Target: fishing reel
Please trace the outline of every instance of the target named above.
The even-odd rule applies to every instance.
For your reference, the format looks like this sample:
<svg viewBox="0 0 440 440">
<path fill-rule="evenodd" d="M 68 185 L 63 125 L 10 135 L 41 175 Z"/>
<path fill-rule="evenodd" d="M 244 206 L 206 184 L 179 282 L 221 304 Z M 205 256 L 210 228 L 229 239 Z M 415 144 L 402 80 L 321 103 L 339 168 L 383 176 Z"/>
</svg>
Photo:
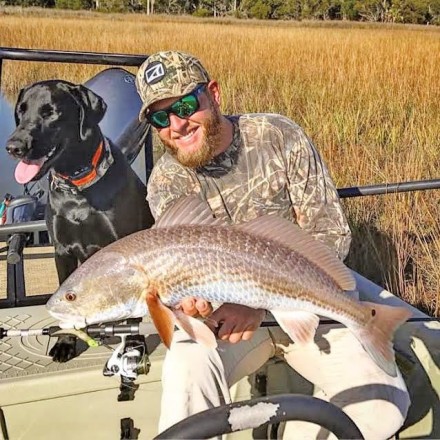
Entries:
<svg viewBox="0 0 440 440">
<path fill-rule="evenodd" d="M 105 365 L 103 369 L 103 376 L 112 376 L 116 375 L 130 379 L 135 380 L 139 374 L 148 374 L 151 365 L 146 348 L 144 340 L 135 337 L 122 335 L 121 338 L 121 343 L 118 345 Z"/>
<path fill-rule="evenodd" d="M 103 369 L 103 375 L 109 377 L 116 375 L 120 377 L 121 381 L 119 389 L 120 393 L 117 398 L 118 401 L 129 401 L 134 400 L 136 391 L 140 386 L 134 383 L 139 374 L 148 374 L 151 364 L 148 355 L 147 348 L 144 337 L 140 335 L 132 336 L 121 335 L 121 342 L 114 351 L 105 365 Z"/>
<path fill-rule="evenodd" d="M 148 374 L 150 369 L 151 363 L 149 359 L 145 338 L 140 329 L 139 320 L 129 320 L 126 327 L 131 327 L 131 332 L 122 332 L 118 335 L 122 340 L 115 349 L 103 368 L 103 375 L 107 377 L 118 376 L 121 378 L 120 390 L 117 401 L 127 401 L 134 400 L 135 391 L 140 387 L 135 382 L 139 374 Z M 116 333 L 113 326 L 110 331 Z"/>
</svg>

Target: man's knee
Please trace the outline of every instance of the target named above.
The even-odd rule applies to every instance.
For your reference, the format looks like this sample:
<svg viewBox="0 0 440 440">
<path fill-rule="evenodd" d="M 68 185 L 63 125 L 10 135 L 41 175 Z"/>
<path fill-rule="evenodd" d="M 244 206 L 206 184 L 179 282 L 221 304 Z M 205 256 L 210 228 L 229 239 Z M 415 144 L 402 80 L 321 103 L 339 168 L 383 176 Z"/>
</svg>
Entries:
<svg viewBox="0 0 440 440">
<path fill-rule="evenodd" d="M 198 378 L 202 379 L 209 375 L 212 370 L 218 369 L 219 358 L 215 350 L 209 349 L 187 338 L 177 337 L 166 354 L 163 366 L 162 376 L 168 381 L 171 377 L 176 381 L 186 380 L 190 376 L 192 381 L 197 381 Z"/>
</svg>

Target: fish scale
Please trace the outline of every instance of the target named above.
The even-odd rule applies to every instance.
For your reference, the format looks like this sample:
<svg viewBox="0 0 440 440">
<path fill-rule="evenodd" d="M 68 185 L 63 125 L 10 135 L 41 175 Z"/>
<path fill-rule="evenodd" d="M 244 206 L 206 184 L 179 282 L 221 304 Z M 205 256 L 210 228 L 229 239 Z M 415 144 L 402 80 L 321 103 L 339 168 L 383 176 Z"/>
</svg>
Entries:
<svg viewBox="0 0 440 440">
<path fill-rule="evenodd" d="M 358 303 L 349 299 L 331 278 L 305 260 L 301 255 L 272 241 L 259 239 L 245 232 L 222 226 L 207 227 L 191 225 L 170 229 L 142 231 L 131 236 L 123 243 L 116 242 L 107 247 L 108 251 L 124 253 L 129 248 L 132 255 L 132 264 L 143 265 L 148 268 L 149 277 L 164 287 L 160 295 L 163 302 L 167 305 L 174 306 L 184 297 L 196 292 L 202 294 L 205 299 L 215 302 L 230 302 L 259 304 L 259 308 L 284 308 L 300 300 L 331 312 L 340 310 L 336 307 L 329 307 L 326 295 L 331 296 L 334 303 L 337 299 L 354 308 Z M 227 292 L 222 288 L 221 281 L 229 285 L 234 283 L 236 290 Z M 364 318 L 365 313 L 350 312 L 351 317 Z"/>
</svg>

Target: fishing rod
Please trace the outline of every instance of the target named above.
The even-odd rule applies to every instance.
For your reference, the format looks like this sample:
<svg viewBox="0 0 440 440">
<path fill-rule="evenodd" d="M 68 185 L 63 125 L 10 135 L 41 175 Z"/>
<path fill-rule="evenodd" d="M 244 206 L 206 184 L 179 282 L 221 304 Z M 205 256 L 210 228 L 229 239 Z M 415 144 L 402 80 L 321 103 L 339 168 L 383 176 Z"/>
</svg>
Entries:
<svg viewBox="0 0 440 440">
<path fill-rule="evenodd" d="M 158 333 L 156 328 L 153 323 L 141 322 L 129 324 L 111 323 L 91 325 L 81 329 L 88 335 L 93 338 L 101 338 L 123 336 L 153 335 Z M 69 329 L 63 329 L 58 326 L 50 326 L 50 327 L 26 329 L 9 329 L 0 327 L 0 340 L 12 337 L 21 337 L 42 336 L 57 337 L 63 334 L 71 334 Z M 430 317 L 415 317 L 407 320 L 406 323 L 425 322 L 438 322 L 440 318 Z M 278 326 L 280 325 L 275 321 L 263 321 L 260 326 L 263 328 Z M 319 324 L 338 324 L 338 321 L 329 319 L 321 319 Z"/>
<path fill-rule="evenodd" d="M 403 182 L 379 184 L 355 187 L 340 188 L 337 190 L 340 198 L 349 198 L 374 195 L 391 194 L 406 192 L 418 191 L 436 189 L 440 189 L 440 179 L 433 179 L 429 180 L 411 181 Z"/>
<path fill-rule="evenodd" d="M 129 324 L 111 323 L 91 325 L 82 329 L 88 335 L 93 338 L 101 338 L 119 336 L 148 335 L 158 333 L 153 323 L 140 322 Z M 23 329 L 9 329 L 0 327 L 0 340 L 5 338 L 16 337 L 45 336 L 57 337 L 63 334 L 71 334 L 69 329 L 63 329 L 58 326 L 50 326 L 50 327 Z"/>
<path fill-rule="evenodd" d="M 39 328 L 15 329 L 0 327 L 0 340 L 7 338 L 19 337 L 20 338 L 41 336 L 56 337 L 64 335 L 74 335 L 85 342 L 90 347 L 105 346 L 112 352 L 103 369 L 103 375 L 107 377 L 116 375 L 121 377 L 121 394 L 128 392 L 133 393 L 132 381 L 136 379 L 139 374 L 148 374 L 151 364 L 149 359 L 145 336 L 159 334 L 153 323 L 139 322 L 126 324 L 116 323 L 110 323 L 91 325 L 80 330 L 72 329 L 63 329 L 58 326 L 54 326 Z M 104 339 L 110 337 L 119 337 L 122 341 L 114 348 L 105 344 Z M 438 318 L 424 317 L 413 317 L 406 322 L 425 322 L 438 321 Z M 277 321 L 263 321 L 260 327 L 273 327 L 278 326 Z M 319 324 L 337 324 L 337 321 L 329 319 L 322 319 Z"/>
</svg>

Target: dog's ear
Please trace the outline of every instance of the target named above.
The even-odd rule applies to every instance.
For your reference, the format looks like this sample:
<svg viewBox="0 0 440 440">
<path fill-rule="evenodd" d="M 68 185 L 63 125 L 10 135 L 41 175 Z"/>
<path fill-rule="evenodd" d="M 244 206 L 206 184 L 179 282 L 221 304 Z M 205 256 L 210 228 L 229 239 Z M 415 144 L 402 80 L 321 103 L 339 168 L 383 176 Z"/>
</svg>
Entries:
<svg viewBox="0 0 440 440">
<path fill-rule="evenodd" d="M 69 87 L 69 91 L 74 100 L 76 101 L 80 109 L 80 115 L 79 132 L 81 140 L 86 140 L 89 128 L 98 124 L 103 118 L 107 108 L 105 101 L 98 95 L 89 89 L 81 85 L 73 85 Z"/>
<path fill-rule="evenodd" d="M 14 113 L 15 122 L 16 126 L 18 126 L 20 122 L 19 115 L 18 117 L 19 108 L 22 103 L 22 98 L 24 93 L 27 88 L 22 88 L 19 93 L 16 103 Z"/>
</svg>

